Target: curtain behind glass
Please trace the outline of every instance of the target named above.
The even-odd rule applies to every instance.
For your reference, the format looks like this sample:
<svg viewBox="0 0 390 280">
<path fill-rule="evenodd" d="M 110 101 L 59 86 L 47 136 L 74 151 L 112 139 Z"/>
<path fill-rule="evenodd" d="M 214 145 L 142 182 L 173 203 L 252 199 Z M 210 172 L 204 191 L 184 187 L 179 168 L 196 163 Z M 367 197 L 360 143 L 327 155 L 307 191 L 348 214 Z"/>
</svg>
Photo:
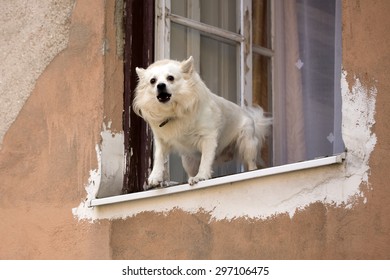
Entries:
<svg viewBox="0 0 390 280">
<path fill-rule="evenodd" d="M 344 147 L 341 137 L 341 96 L 340 92 L 341 48 L 340 1 L 304 0 L 285 1 L 277 0 L 275 4 L 275 77 L 274 110 L 274 164 L 278 165 L 332 155 L 343 151 Z"/>
</svg>

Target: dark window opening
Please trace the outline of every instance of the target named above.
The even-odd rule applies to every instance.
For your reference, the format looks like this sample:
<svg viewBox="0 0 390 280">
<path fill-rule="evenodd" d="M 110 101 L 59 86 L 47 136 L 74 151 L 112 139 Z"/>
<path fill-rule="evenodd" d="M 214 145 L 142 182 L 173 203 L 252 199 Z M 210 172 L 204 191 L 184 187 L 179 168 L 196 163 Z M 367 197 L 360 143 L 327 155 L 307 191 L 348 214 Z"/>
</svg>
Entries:
<svg viewBox="0 0 390 280">
<path fill-rule="evenodd" d="M 124 105 L 123 122 L 125 135 L 124 139 L 126 162 L 122 194 L 143 191 L 143 186 L 147 181 L 148 174 L 152 163 L 152 135 L 146 123 L 134 113 L 131 106 L 134 96 L 134 92 L 137 82 L 137 76 L 135 71 L 135 67 L 146 67 L 153 62 L 154 56 L 154 0 L 125 0 L 125 7 L 124 23 L 125 31 L 124 66 Z"/>
</svg>

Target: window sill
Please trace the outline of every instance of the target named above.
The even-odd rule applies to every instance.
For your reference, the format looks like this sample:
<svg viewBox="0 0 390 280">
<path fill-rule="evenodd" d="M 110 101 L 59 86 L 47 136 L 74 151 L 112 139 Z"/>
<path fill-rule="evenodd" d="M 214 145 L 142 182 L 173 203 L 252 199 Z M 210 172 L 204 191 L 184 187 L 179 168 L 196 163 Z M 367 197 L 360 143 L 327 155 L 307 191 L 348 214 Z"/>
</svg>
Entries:
<svg viewBox="0 0 390 280">
<path fill-rule="evenodd" d="M 248 180 L 252 179 L 281 174 L 324 166 L 340 163 L 345 159 L 345 153 L 341 154 L 322 158 L 296 163 L 273 167 L 236 174 L 233 175 L 215 178 L 200 182 L 194 186 L 190 186 L 189 184 L 183 184 L 170 187 L 129 194 L 121 195 L 90 200 L 88 206 L 91 207 L 100 206 L 117 203 L 126 202 L 168 195 L 178 193 L 189 191 L 193 191 L 206 188 Z"/>
</svg>

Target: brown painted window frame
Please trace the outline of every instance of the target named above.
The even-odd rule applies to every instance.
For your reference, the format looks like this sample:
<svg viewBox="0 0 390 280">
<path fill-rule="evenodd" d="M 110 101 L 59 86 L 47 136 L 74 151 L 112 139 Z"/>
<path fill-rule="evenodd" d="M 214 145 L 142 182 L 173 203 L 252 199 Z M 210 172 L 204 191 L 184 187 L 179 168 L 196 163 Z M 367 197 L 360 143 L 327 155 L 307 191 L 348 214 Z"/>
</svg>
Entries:
<svg viewBox="0 0 390 280">
<path fill-rule="evenodd" d="M 146 67 L 154 61 L 154 8 L 155 4 L 154 0 L 125 0 L 124 4 L 125 6 L 124 25 L 125 35 L 124 58 L 124 109 L 123 118 L 124 134 L 125 156 L 126 163 L 122 193 L 125 194 L 143 191 L 143 187 L 146 182 L 152 163 L 153 146 L 152 141 L 152 134 L 147 124 L 133 112 L 131 104 L 134 98 L 134 92 L 137 82 L 137 77 L 135 67 Z"/>
</svg>

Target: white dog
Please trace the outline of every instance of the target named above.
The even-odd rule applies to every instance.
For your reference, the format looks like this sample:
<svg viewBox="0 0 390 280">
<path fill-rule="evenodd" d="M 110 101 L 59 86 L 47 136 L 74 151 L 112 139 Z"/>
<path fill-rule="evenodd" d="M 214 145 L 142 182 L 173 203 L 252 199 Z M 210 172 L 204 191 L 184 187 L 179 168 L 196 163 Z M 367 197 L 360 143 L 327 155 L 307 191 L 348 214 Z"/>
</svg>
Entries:
<svg viewBox="0 0 390 280">
<path fill-rule="evenodd" d="M 212 166 L 215 160 L 233 159 L 236 155 L 244 163 L 247 170 L 254 170 L 261 161 L 260 154 L 262 145 L 271 124 L 271 118 L 265 117 L 262 107 L 249 107 L 243 108 L 227 100 L 212 93 L 206 86 L 194 68 L 192 56 L 190 58 L 182 62 L 170 60 L 163 60 L 155 62 L 146 69 L 135 68 L 139 79 L 133 106 L 134 111 L 146 121 L 148 122 L 153 132 L 155 144 L 154 163 L 153 169 L 148 179 L 148 185 L 145 189 L 164 185 L 166 171 L 164 166 L 171 151 L 177 152 L 181 157 L 183 166 L 189 178 L 188 183 L 193 185 L 202 180 L 210 179 L 212 172 Z"/>
</svg>

